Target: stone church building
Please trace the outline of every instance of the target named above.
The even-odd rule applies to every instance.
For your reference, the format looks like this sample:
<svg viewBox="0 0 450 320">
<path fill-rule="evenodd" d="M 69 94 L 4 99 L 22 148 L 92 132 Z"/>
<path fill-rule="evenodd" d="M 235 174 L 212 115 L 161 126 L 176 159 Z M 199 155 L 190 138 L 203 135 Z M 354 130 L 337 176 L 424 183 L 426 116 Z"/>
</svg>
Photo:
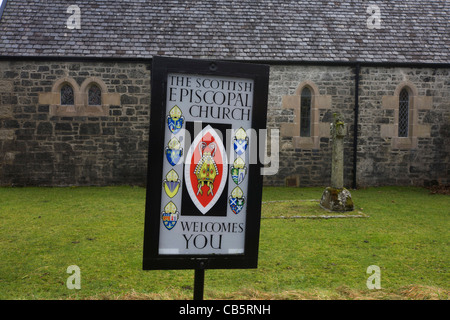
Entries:
<svg viewBox="0 0 450 320">
<path fill-rule="evenodd" d="M 331 172 L 331 146 L 329 126 L 335 112 L 341 114 L 348 127 L 345 143 L 345 186 L 350 187 L 385 185 L 411 185 L 450 184 L 450 2 L 446 0 L 309 1 L 303 0 L 202 0 L 198 1 L 184 0 L 3 0 L 0 12 L 0 186 L 28 186 L 111 185 L 119 184 L 146 185 L 151 89 L 150 85 L 152 56 L 163 56 L 270 64 L 268 117 L 267 128 L 279 132 L 277 173 L 263 177 L 266 185 L 324 186 L 329 184 Z"/>
</svg>

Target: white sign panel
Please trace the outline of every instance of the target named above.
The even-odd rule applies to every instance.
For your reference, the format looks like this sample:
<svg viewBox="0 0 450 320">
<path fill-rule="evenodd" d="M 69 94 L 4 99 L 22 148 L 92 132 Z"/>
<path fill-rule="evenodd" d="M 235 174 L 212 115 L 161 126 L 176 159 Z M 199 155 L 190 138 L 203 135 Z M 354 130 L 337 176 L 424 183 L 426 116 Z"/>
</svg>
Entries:
<svg viewBox="0 0 450 320">
<path fill-rule="evenodd" d="M 164 127 L 164 143 L 165 147 L 163 159 L 161 203 L 160 211 L 161 215 L 158 251 L 160 255 L 181 255 L 240 254 L 244 254 L 247 206 L 249 154 L 251 139 L 250 134 L 254 96 L 254 80 L 228 77 L 169 73 L 167 77 L 166 108 L 166 123 Z"/>
</svg>

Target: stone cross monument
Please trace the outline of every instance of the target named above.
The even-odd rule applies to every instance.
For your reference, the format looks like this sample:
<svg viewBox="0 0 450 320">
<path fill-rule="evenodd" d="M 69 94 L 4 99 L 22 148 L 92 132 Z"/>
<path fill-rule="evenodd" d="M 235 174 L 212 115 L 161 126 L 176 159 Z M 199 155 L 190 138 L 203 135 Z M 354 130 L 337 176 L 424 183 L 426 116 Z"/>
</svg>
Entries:
<svg viewBox="0 0 450 320">
<path fill-rule="evenodd" d="M 345 138 L 347 128 L 345 124 L 340 118 L 340 117 L 334 114 L 334 122 L 330 124 L 330 128 L 332 140 L 332 160 L 331 183 L 331 187 L 338 189 L 342 189 L 344 186 L 344 136 Z"/>
<path fill-rule="evenodd" d="M 320 206 L 325 209 L 335 212 L 353 211 L 354 207 L 350 192 L 344 188 L 344 138 L 347 133 L 347 127 L 339 115 L 334 114 L 334 121 L 330 126 L 332 141 L 332 164 L 331 183 L 331 187 L 327 187 L 323 193 L 320 203 Z"/>
</svg>

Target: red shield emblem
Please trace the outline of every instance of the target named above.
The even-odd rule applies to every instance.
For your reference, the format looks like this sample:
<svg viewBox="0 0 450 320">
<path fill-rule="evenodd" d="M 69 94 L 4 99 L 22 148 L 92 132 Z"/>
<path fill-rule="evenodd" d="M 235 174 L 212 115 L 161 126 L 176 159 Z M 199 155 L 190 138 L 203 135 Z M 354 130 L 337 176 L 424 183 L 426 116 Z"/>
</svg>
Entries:
<svg viewBox="0 0 450 320">
<path fill-rule="evenodd" d="M 213 128 L 208 125 L 195 138 L 190 148 L 186 157 L 185 169 L 184 173 L 187 190 L 193 202 L 202 214 L 206 214 L 214 205 L 220 197 L 224 189 L 228 174 L 228 169 L 226 152 L 221 139 Z"/>
</svg>

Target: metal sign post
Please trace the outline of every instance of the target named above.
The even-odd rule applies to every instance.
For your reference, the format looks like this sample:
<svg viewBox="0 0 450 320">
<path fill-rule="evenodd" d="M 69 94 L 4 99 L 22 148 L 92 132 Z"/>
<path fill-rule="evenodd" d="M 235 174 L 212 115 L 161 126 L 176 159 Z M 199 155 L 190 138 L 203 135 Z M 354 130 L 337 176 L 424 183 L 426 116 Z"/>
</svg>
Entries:
<svg viewBox="0 0 450 320">
<path fill-rule="evenodd" d="M 204 286 L 204 282 L 205 270 L 203 269 L 195 269 L 194 282 L 194 300 L 203 300 Z"/>
<path fill-rule="evenodd" d="M 266 128 L 269 67 L 265 65 L 232 62 L 154 57 L 152 67 L 152 87 L 144 245 L 143 269 L 195 269 L 194 298 L 203 298 L 204 270 L 216 268 L 257 268 L 262 188 L 262 159 L 258 158 L 265 152 L 258 152 L 259 147 L 265 148 L 265 137 L 259 136 L 261 130 Z"/>
</svg>

